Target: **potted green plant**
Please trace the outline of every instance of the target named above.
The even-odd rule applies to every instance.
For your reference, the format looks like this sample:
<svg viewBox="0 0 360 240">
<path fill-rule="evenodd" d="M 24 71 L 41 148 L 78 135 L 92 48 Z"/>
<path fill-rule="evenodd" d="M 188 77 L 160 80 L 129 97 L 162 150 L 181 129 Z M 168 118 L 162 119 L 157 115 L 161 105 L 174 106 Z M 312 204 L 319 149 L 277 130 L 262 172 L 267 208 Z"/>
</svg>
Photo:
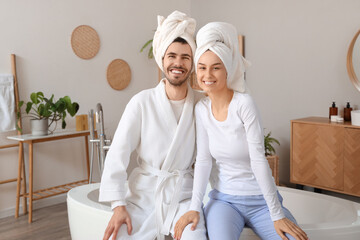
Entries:
<svg viewBox="0 0 360 240">
<path fill-rule="evenodd" d="M 264 136 L 265 153 L 265 156 L 269 156 L 277 154 L 276 153 L 275 148 L 273 146 L 274 143 L 278 144 L 279 145 L 280 145 L 279 141 L 276 139 L 272 137 L 271 136 L 271 132 L 268 133 L 268 134 Z"/>
<path fill-rule="evenodd" d="M 269 165 L 272 171 L 272 174 L 274 178 L 276 185 L 279 185 L 278 166 L 279 164 L 279 158 L 276 154 L 275 148 L 274 148 L 273 144 L 275 143 L 279 145 L 280 145 L 279 141 L 271 136 L 271 132 L 267 133 L 269 134 L 264 135 L 265 155 L 269 163 Z"/>
<path fill-rule="evenodd" d="M 53 93 L 50 98 L 46 98 L 42 92 L 34 92 L 30 94 L 30 101 L 26 102 L 22 101 L 19 102 L 19 111 L 25 102 L 26 106 L 25 113 L 26 111 L 27 116 L 31 118 L 31 130 L 33 135 L 48 135 L 48 128 L 55 122 L 56 125 L 52 131 L 56 130 L 57 121 L 62 120 L 62 129 L 66 129 L 66 123 L 65 119 L 68 113 L 73 117 L 77 112 L 79 108 L 79 104 L 76 102 L 71 102 L 70 96 L 65 96 L 55 101 Z M 20 118 L 20 112 L 17 112 L 17 117 Z M 22 130 L 17 125 L 18 130 L 22 132 Z"/>
</svg>

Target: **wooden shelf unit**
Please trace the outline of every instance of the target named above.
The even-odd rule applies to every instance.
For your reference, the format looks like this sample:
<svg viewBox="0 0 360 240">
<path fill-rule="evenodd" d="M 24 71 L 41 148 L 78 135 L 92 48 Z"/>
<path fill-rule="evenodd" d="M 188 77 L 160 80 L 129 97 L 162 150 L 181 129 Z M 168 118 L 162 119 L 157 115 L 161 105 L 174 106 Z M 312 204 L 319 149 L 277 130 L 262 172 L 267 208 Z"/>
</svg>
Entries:
<svg viewBox="0 0 360 240">
<path fill-rule="evenodd" d="M 29 200 L 28 209 L 29 214 L 28 218 L 28 222 L 31 223 L 32 221 L 32 217 L 33 201 L 65 193 L 73 187 L 82 185 L 88 183 L 89 179 L 90 171 L 89 158 L 88 137 L 90 133 L 89 131 L 61 130 L 63 131 L 57 131 L 51 134 L 43 136 L 34 136 L 30 134 L 12 136 L 8 136 L 7 139 L 18 141 L 20 145 L 28 144 L 29 152 L 29 171 L 28 169 L 29 177 L 29 191 L 27 192 L 25 188 L 24 193 L 20 194 L 20 187 L 22 180 L 21 169 L 24 169 L 24 161 L 21 161 L 21 156 L 22 154 L 20 150 L 19 157 L 18 175 L 17 182 L 17 191 L 16 204 L 15 217 L 19 217 L 19 201 L 22 196 L 24 200 L 25 209 L 27 206 L 27 199 Z M 77 137 L 84 137 L 86 162 L 87 168 L 87 179 L 44 189 L 33 191 L 33 170 L 34 166 L 33 151 L 33 145 L 36 143 L 46 142 L 59 140 L 73 138 Z M 24 148 L 20 148 L 21 150 Z"/>
<path fill-rule="evenodd" d="M 290 181 L 294 183 L 337 192 L 356 196 L 360 196 L 360 126 L 351 125 L 351 122 L 337 123 L 331 122 L 328 118 L 322 117 L 310 117 L 291 121 L 291 148 L 290 171 Z"/>
<path fill-rule="evenodd" d="M 56 186 L 49 188 L 43 189 L 36 191 L 33 192 L 33 197 L 32 199 L 33 201 L 42 199 L 65 193 L 69 191 L 72 188 L 86 184 L 88 184 L 88 179 L 86 179 L 84 180 L 78 181 Z M 28 193 L 24 194 L 21 194 L 20 197 L 24 197 L 29 198 L 30 194 Z"/>
</svg>

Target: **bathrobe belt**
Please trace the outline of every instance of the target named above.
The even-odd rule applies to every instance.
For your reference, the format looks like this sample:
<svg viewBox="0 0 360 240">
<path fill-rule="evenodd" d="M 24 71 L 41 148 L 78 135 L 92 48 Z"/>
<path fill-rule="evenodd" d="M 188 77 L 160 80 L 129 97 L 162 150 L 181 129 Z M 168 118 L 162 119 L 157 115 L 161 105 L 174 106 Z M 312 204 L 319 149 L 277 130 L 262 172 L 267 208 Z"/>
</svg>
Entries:
<svg viewBox="0 0 360 240">
<path fill-rule="evenodd" d="M 155 213 L 157 225 L 157 240 L 164 240 L 165 238 L 164 236 L 169 234 L 172 222 L 174 219 L 179 203 L 184 176 L 189 173 L 192 174 L 193 170 L 191 167 L 185 170 L 175 170 L 171 172 L 166 171 L 155 168 L 151 166 L 144 161 L 139 166 L 144 170 L 158 177 L 158 182 L 155 193 Z M 163 215 L 164 217 L 162 205 L 164 201 L 164 187 L 166 186 L 166 182 L 173 177 L 178 177 L 172 196 L 171 201 L 164 220 Z"/>
</svg>

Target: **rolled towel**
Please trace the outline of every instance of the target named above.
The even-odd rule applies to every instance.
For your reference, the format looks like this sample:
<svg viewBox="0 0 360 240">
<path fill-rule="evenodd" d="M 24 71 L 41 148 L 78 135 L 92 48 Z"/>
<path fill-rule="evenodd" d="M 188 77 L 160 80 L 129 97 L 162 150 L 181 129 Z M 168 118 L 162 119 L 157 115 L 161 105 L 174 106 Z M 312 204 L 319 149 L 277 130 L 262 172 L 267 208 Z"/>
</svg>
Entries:
<svg viewBox="0 0 360 240">
<path fill-rule="evenodd" d="M 16 130 L 15 123 L 16 125 L 15 109 L 14 86 L 14 80 L 13 75 L 7 74 L 0 74 L 0 132 L 4 132 Z"/>
<path fill-rule="evenodd" d="M 191 48 L 194 55 L 196 47 L 194 36 L 196 25 L 196 21 L 192 18 L 183 13 L 178 11 L 175 11 L 166 18 L 162 16 L 158 16 L 158 26 L 153 39 L 153 54 L 156 61 L 160 69 L 163 71 L 162 60 L 169 45 L 178 37 L 180 37 L 187 41 Z"/>
<path fill-rule="evenodd" d="M 246 68 L 250 66 L 250 62 L 245 59 L 239 52 L 238 38 L 236 28 L 232 25 L 228 23 L 222 22 L 211 22 L 202 27 L 198 32 L 196 38 L 197 48 L 194 59 L 195 69 L 200 57 L 205 51 L 210 50 L 216 54 L 222 61 L 227 71 L 227 85 L 229 88 L 239 92 L 246 92 L 247 90 L 244 75 Z"/>
</svg>

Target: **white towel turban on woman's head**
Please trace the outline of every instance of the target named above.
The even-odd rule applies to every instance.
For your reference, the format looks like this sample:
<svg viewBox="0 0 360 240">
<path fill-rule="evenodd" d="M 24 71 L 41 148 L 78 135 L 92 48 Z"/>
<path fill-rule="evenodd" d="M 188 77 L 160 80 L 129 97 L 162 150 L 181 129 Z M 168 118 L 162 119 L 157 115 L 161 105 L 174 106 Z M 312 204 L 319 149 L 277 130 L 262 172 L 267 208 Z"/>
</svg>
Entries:
<svg viewBox="0 0 360 240">
<path fill-rule="evenodd" d="M 158 16 L 158 26 L 153 39 L 153 54 L 156 61 L 160 69 L 164 72 L 163 67 L 162 60 L 168 47 L 176 38 L 180 37 L 187 41 L 191 48 L 194 55 L 196 47 L 194 36 L 196 25 L 196 21 L 192 18 L 183 13 L 178 11 L 175 11 L 166 18 L 162 16 Z"/>
<path fill-rule="evenodd" d="M 246 92 L 247 90 L 245 82 L 244 75 L 246 68 L 250 66 L 250 62 L 249 62 L 241 55 L 239 51 L 238 38 L 236 28 L 232 25 L 228 23 L 222 22 L 211 22 L 202 27 L 198 32 L 196 38 L 197 48 L 194 59 L 195 66 L 196 66 L 201 56 L 205 51 L 209 50 L 215 53 L 222 61 L 227 71 L 227 85 L 229 88 L 239 92 Z"/>
</svg>

